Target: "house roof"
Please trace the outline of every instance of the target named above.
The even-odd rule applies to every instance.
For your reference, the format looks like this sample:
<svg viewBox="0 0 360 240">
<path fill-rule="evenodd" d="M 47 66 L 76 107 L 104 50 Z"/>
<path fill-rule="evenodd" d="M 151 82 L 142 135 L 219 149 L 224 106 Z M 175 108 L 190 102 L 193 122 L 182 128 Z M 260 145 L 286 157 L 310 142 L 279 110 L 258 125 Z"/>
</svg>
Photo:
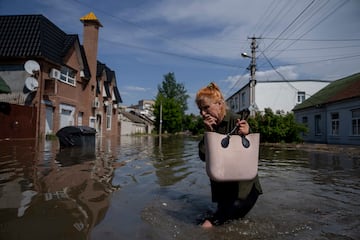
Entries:
<svg viewBox="0 0 360 240">
<path fill-rule="evenodd" d="M 334 81 L 319 91 L 299 105 L 295 106 L 294 111 L 311 107 L 318 106 L 331 103 L 349 99 L 357 97 L 360 97 L 360 73 L 356 73 L 347 77 Z"/>
<path fill-rule="evenodd" d="M 49 20 L 44 15 L 5 15 L 0 17 L 0 58 L 24 58 L 28 59 L 33 58 L 42 58 L 59 65 L 63 65 L 63 58 L 72 46 L 76 43 L 80 45 L 78 35 L 76 34 L 67 34 Z M 88 64 L 85 56 L 81 56 L 84 63 L 84 72 L 86 77 L 90 77 L 90 72 L 88 68 Z"/>
<path fill-rule="evenodd" d="M 122 99 L 121 98 L 120 93 L 116 85 L 116 77 L 115 72 L 108 67 L 104 64 L 99 61 L 97 61 L 97 69 L 96 74 L 97 78 L 101 78 L 101 77 L 104 71 L 105 72 L 105 76 L 106 78 L 103 84 L 104 84 L 105 91 L 106 95 L 108 98 L 112 97 L 110 89 L 110 85 L 114 84 L 113 88 L 113 92 L 117 103 L 122 103 Z M 97 93 L 100 93 L 100 85 L 98 81 L 97 82 Z M 111 82 L 115 81 L 114 82 L 114 83 Z"/>
<path fill-rule="evenodd" d="M 113 89 L 115 90 L 114 91 L 115 97 L 118 103 L 122 103 L 123 102 L 119 91 L 117 87 Z"/>
<path fill-rule="evenodd" d="M 130 120 L 131 121 L 135 123 L 145 123 L 145 121 L 138 116 L 133 113 L 129 112 L 122 112 L 123 116 L 124 116 Z"/>
<path fill-rule="evenodd" d="M 0 16 L 0 45 L 2 46 L 0 49 L 0 57 L 22 57 L 26 58 L 31 57 L 42 57 L 59 64 L 62 63 L 63 50 L 68 36 L 59 28 L 42 15 L 10 15 L 8 16 Z"/>
</svg>

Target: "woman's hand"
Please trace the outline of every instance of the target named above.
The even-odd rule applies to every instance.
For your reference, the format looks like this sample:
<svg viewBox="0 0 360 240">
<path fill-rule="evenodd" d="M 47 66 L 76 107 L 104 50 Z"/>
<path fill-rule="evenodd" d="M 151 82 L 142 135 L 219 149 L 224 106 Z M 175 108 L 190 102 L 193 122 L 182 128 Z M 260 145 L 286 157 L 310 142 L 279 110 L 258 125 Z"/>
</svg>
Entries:
<svg viewBox="0 0 360 240">
<path fill-rule="evenodd" d="M 213 125 L 214 127 L 217 123 L 217 119 L 213 117 L 210 115 L 206 115 L 203 117 L 203 121 L 207 130 L 212 131 L 213 131 Z"/>
<path fill-rule="evenodd" d="M 236 125 L 238 126 L 238 134 L 241 135 L 245 135 L 249 134 L 250 128 L 248 122 L 245 120 L 243 120 L 237 119 Z"/>
</svg>

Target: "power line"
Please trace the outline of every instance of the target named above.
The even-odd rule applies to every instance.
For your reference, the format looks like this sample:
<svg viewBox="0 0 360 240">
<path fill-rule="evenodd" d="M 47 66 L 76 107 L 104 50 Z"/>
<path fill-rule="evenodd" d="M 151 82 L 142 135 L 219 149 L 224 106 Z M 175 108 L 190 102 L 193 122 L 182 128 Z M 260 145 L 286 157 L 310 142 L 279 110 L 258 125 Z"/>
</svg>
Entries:
<svg viewBox="0 0 360 240">
<path fill-rule="evenodd" d="M 314 0 L 313 0 L 297 15 L 299 16 L 296 16 L 294 20 L 290 22 L 290 24 L 281 32 L 280 33 L 266 48 L 264 51 L 265 51 L 271 47 L 275 42 L 275 40 L 279 40 L 277 39 L 281 37 L 281 35 L 282 35 L 295 23 L 300 16 L 304 14 L 307 9 L 316 1 Z"/>
<path fill-rule="evenodd" d="M 137 28 L 146 32 L 150 33 L 155 36 L 161 39 L 165 40 L 169 42 L 175 42 L 179 43 L 184 46 L 190 49 L 200 52 L 208 54 L 202 50 L 194 47 L 177 39 L 171 38 L 166 36 L 150 30 L 150 29 L 144 27 L 139 24 L 133 22 L 113 15 L 106 11 L 100 10 L 102 9 L 95 8 L 79 0 L 74 0 L 79 4 L 85 6 L 90 9 L 96 9 L 96 11 L 101 12 L 107 16 L 120 21 Z"/>
<path fill-rule="evenodd" d="M 276 73 L 279 74 L 279 75 L 283 80 L 284 81 L 293 89 L 298 92 L 299 92 L 301 91 L 297 88 L 288 80 L 275 68 L 271 62 L 263 52 L 262 53 L 262 54 L 268 62 L 269 64 Z M 311 97 L 314 95 L 311 95 L 305 92 L 305 95 L 309 96 L 307 97 Z M 313 104 L 315 102 L 313 102 L 310 100 Z"/>
<path fill-rule="evenodd" d="M 288 51 L 306 51 L 321 50 L 338 49 L 355 48 L 359 48 L 360 46 L 360 45 L 351 45 L 347 46 L 339 46 L 323 47 L 316 47 L 306 48 L 286 49 L 272 50 L 272 52 L 280 52 L 285 50 Z"/>
<path fill-rule="evenodd" d="M 325 20 L 333 14 L 339 9 L 347 3 L 347 0 L 345 0 L 337 6 L 336 5 L 332 11 L 331 11 L 324 17 L 318 22 L 309 29 L 306 31 L 296 39 L 293 40 L 283 51 L 284 51 L 294 44 L 298 41 L 300 41 L 300 39 L 308 33 L 312 31 L 314 28 L 318 26 Z M 283 52 L 279 52 L 276 56 L 280 55 Z M 325 6 L 324 4 L 321 8 Z M 313 14 L 312 16 L 314 16 Z"/>
<path fill-rule="evenodd" d="M 341 42 L 348 41 L 346 42 L 353 41 L 360 41 L 360 38 L 350 39 L 302 39 L 304 38 L 300 39 L 296 38 L 297 39 L 289 38 L 284 38 L 266 37 L 261 37 L 264 39 L 276 40 L 291 41 L 297 40 L 300 41 L 305 41 L 318 42 L 318 41 L 325 42 Z"/>
<path fill-rule="evenodd" d="M 233 91 L 237 86 L 238 88 L 240 81 L 242 81 L 245 76 L 245 75 L 247 71 L 247 69 L 244 69 L 244 71 L 240 76 L 232 86 L 226 93 L 225 96 L 228 96 L 232 90 Z"/>
<path fill-rule="evenodd" d="M 184 58 L 196 61 L 212 64 L 220 66 L 222 66 L 234 68 L 239 68 L 239 66 L 238 65 L 230 64 L 223 63 L 209 60 L 195 57 L 191 56 L 183 55 L 171 52 L 164 51 L 160 50 L 156 50 L 148 48 L 141 46 L 134 45 L 120 42 L 116 42 L 116 44 L 122 45 L 122 46 L 130 48 L 142 50 L 159 54 L 174 56 L 181 58 Z M 100 38 L 104 41 L 108 41 L 107 42 L 113 43 L 113 42 L 107 39 Z"/>
<path fill-rule="evenodd" d="M 341 57 L 332 58 L 317 60 L 305 62 L 295 63 L 291 64 L 281 65 L 282 66 L 291 66 L 300 65 L 316 63 L 330 61 L 338 60 L 342 60 L 354 58 L 360 57 L 360 54 L 358 54 L 354 55 Z"/>
</svg>

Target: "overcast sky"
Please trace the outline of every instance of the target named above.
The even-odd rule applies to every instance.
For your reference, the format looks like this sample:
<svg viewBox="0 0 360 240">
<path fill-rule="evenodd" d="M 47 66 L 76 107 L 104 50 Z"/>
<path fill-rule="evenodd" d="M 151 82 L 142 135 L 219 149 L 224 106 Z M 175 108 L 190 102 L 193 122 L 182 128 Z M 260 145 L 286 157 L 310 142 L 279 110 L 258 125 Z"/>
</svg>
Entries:
<svg viewBox="0 0 360 240">
<path fill-rule="evenodd" d="M 191 97 L 188 102 L 189 112 L 198 113 L 193 99 L 197 90 L 212 81 L 219 85 L 226 97 L 230 96 L 250 80 L 248 68 L 251 59 L 241 57 L 242 52 L 250 53 L 251 37 L 256 37 L 258 46 L 256 53 L 256 80 L 297 80 L 308 79 L 331 80 L 338 79 L 360 71 L 360 0 L 354 0 L 180 0 L 26 0 L 0 0 L 0 15 L 35 14 L 42 14 L 68 34 L 78 34 L 82 42 L 83 26 L 79 19 L 92 11 L 102 23 L 98 53 L 98 59 L 116 72 L 117 83 L 124 105 L 136 104 L 140 99 L 154 99 L 165 74 L 174 71 L 177 82 L 183 83 Z"/>
</svg>

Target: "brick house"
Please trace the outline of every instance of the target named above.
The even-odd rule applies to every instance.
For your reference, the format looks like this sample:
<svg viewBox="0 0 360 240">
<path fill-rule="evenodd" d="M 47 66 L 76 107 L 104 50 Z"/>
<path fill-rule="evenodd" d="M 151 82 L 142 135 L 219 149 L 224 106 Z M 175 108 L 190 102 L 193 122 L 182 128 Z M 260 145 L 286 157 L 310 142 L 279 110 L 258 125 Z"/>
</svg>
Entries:
<svg viewBox="0 0 360 240">
<path fill-rule="evenodd" d="M 103 26 L 92 12 L 79 19 L 83 24 L 83 43 L 81 45 L 78 34 L 67 34 L 42 15 L 18 15 L 0 16 L 0 78 L 4 85 L 9 87 L 7 91 L 0 91 L 0 123 L 2 127 L 0 134 L 0 139 L 8 138 L 12 139 L 19 138 L 37 138 L 42 139 L 49 134 L 54 134 L 61 128 L 67 126 L 88 126 L 96 128 L 98 135 L 104 137 L 118 135 L 119 129 L 117 122 L 118 110 L 117 105 L 122 101 L 116 83 L 115 73 L 104 64 L 99 62 L 97 58 L 99 29 Z"/>
</svg>

